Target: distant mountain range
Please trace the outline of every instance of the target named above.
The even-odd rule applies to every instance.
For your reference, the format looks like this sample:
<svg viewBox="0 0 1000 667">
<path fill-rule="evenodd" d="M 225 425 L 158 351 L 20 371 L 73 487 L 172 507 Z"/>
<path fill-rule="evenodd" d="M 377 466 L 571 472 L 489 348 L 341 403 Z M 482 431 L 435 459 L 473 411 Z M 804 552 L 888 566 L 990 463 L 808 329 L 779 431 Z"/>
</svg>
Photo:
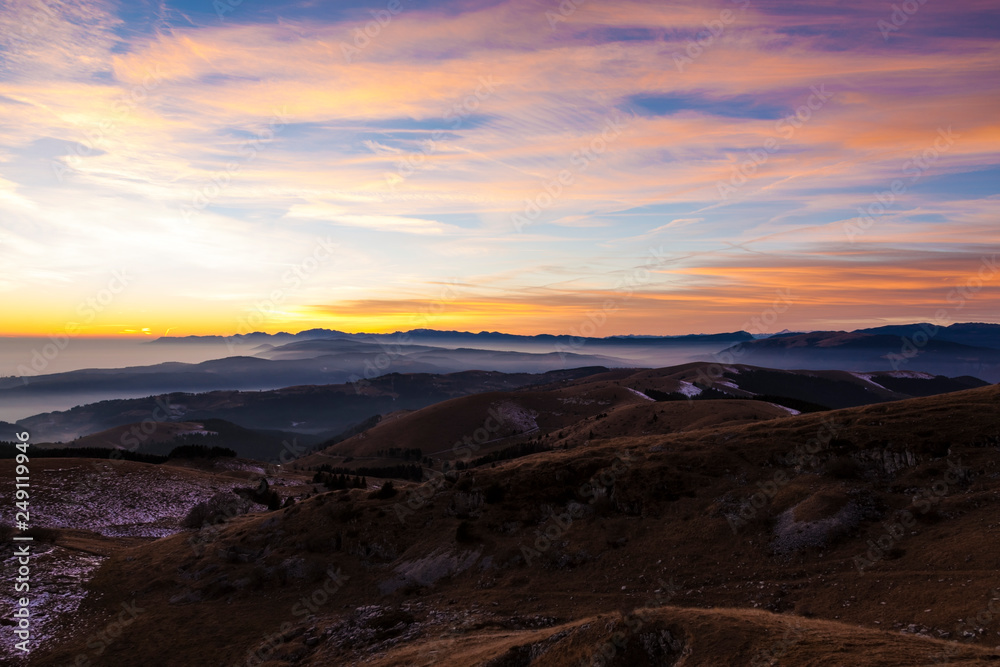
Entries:
<svg viewBox="0 0 1000 667">
<path fill-rule="evenodd" d="M 551 345 L 561 342 L 565 344 L 585 342 L 586 345 L 606 345 L 649 344 L 678 345 L 698 343 L 736 342 L 755 338 L 745 331 L 713 334 L 694 334 L 674 336 L 624 336 L 594 337 L 546 334 L 532 335 L 522 335 L 482 331 L 478 333 L 427 329 L 417 329 L 384 334 L 364 333 L 351 333 L 327 329 L 312 329 L 293 334 L 282 332 L 272 334 L 257 332 L 238 334 L 228 337 L 218 335 L 175 337 L 163 336 L 146 344 L 225 342 L 241 345 L 266 343 L 279 344 L 304 340 L 343 339 L 433 344 L 449 343 L 456 344 L 466 344 L 490 342 L 515 343 L 542 343 Z"/>
<path fill-rule="evenodd" d="M 269 390 L 298 385 L 323 385 L 370 380 L 388 373 L 429 373 L 440 374 L 477 370 L 511 373 L 542 373 L 554 370 L 595 366 L 638 366 L 642 364 L 616 357 L 543 347 L 535 352 L 444 348 L 413 344 L 394 344 L 356 339 L 302 339 L 281 345 L 267 344 L 241 350 L 255 356 L 235 356 L 193 364 L 176 362 L 112 369 L 87 369 L 22 378 L 0 378 L 0 403 L 4 410 L 0 417 L 9 421 L 29 415 L 105 400 L 139 397 L 176 392 L 201 392 L 217 390 Z"/>
<path fill-rule="evenodd" d="M 906 371 L 855 373 L 840 371 L 788 371 L 733 364 L 716 373 L 709 362 L 697 362 L 673 367 L 650 370 L 591 367 L 536 374 L 512 374 L 472 371 L 450 374 L 387 374 L 361 384 L 303 385 L 268 391 L 217 391 L 201 393 L 175 393 L 139 398 L 101 401 L 60 412 L 41 413 L 9 426 L 11 432 L 28 429 L 34 443 L 59 441 L 73 447 L 119 446 L 144 453 L 168 453 L 186 431 L 211 431 L 207 444 L 229 447 L 245 457 L 269 460 L 278 459 L 287 441 L 298 456 L 314 443 L 346 440 L 349 435 L 360 434 L 336 450 L 354 455 L 370 455 L 379 448 L 418 447 L 429 453 L 450 447 L 453 441 L 435 444 L 426 439 L 428 433 L 460 434 L 475 431 L 490 415 L 491 406 L 508 416 L 504 432 L 491 435 L 491 441 L 519 436 L 537 427 L 546 430 L 570 428 L 575 442 L 587 438 L 581 420 L 625 406 L 642 406 L 652 402 L 685 401 L 698 408 L 682 419 L 649 425 L 630 408 L 614 420 L 585 426 L 598 432 L 618 436 L 701 428 L 748 413 L 745 419 L 765 419 L 808 411 L 836 409 L 965 390 L 987 384 L 972 377 L 950 378 Z M 368 439 L 367 430 L 378 423 L 380 438 Z"/>
<path fill-rule="evenodd" d="M 995 349 L 1000 349 L 1000 325 L 985 323 L 956 323 L 944 328 L 928 323 L 918 323 L 906 325 L 894 325 L 857 330 L 857 333 L 864 333 L 899 336 L 904 337 L 917 344 L 926 338 L 942 341 L 957 343 L 974 347 L 983 347 Z"/>
<path fill-rule="evenodd" d="M 252 430 L 298 434 L 300 442 L 311 442 L 331 437 L 372 416 L 405 409 L 416 409 L 459 396 L 487 391 L 510 390 L 529 385 L 541 385 L 608 371 L 603 366 L 537 374 L 470 371 L 450 374 L 392 373 L 358 384 L 302 385 L 267 391 L 215 391 L 200 393 L 170 393 L 154 396 L 101 401 L 78 406 L 66 411 L 40 413 L 7 425 L 3 432 L 30 431 L 33 442 L 69 442 L 79 437 L 131 424 L 142 424 L 138 437 L 140 443 L 153 443 L 162 424 L 222 419 Z M 253 454 L 265 459 L 259 450 Z M 280 447 L 273 452 L 274 457 L 280 453 Z"/>
<path fill-rule="evenodd" d="M 719 360 L 779 368 L 866 370 L 910 370 L 942 375 L 970 375 L 992 382 L 1000 382 L 1000 325 L 981 325 L 955 325 L 934 330 L 930 325 L 909 325 L 905 327 L 885 327 L 873 330 L 849 332 L 833 331 L 782 334 L 729 347 L 716 355 Z"/>
<path fill-rule="evenodd" d="M 299 341 L 280 346 L 265 345 L 254 349 L 255 356 L 234 356 L 195 364 L 175 362 L 115 369 L 88 369 L 30 377 L 27 383 L 16 377 L 0 379 L 0 397 L 6 392 L 33 393 L 115 390 L 160 393 L 178 391 L 202 391 L 218 389 L 271 389 L 300 384 L 328 384 L 372 378 L 389 372 L 442 373 L 476 370 L 508 372 L 543 372 L 562 368 L 604 365 L 626 365 L 623 360 L 605 356 L 562 352 L 532 353 L 469 349 L 446 349 L 420 345 L 383 345 L 373 342 L 337 339 Z"/>
<path fill-rule="evenodd" d="M 474 370 L 507 373 L 540 373 L 562 369 L 601 366 L 611 368 L 663 368 L 696 361 L 730 364 L 741 363 L 780 369 L 840 370 L 862 372 L 905 370 L 947 376 L 973 376 L 991 382 L 1000 382 L 1000 324 L 967 323 L 941 327 L 920 323 L 853 331 L 785 332 L 762 338 L 743 332 L 666 337 L 633 337 L 579 338 L 563 335 L 524 336 L 492 332 L 477 333 L 421 329 L 391 334 L 352 334 L 319 328 L 294 334 L 252 333 L 231 338 L 238 355 L 194 364 L 174 362 L 114 369 L 88 369 L 22 378 L 0 378 L 0 418 L 11 422 L 21 417 L 105 400 L 140 397 L 177 392 L 202 392 L 218 390 L 270 390 L 299 385 L 324 385 L 370 380 L 389 373 L 420 373 L 443 374 Z M 217 337 L 160 338 L 149 345 L 201 343 L 224 340 Z"/>
<path fill-rule="evenodd" d="M 437 345 L 447 342 L 454 344 L 513 343 L 529 344 L 533 343 L 591 345 L 671 345 L 733 343 L 775 337 L 824 332 L 786 331 L 776 334 L 754 334 L 744 331 L 710 334 L 693 334 L 670 336 L 642 335 L 619 335 L 604 337 L 594 337 L 550 334 L 522 335 L 483 331 L 476 333 L 450 330 L 418 329 L 381 334 L 369 333 L 350 333 L 336 330 L 317 328 L 293 334 L 285 332 L 272 334 L 257 332 L 229 336 L 211 336 L 161 337 L 146 344 L 161 344 L 219 342 L 229 341 L 235 345 L 258 344 L 283 344 L 298 341 L 340 339 L 371 341 L 389 341 L 419 344 Z M 853 330 L 849 333 L 885 334 L 919 340 L 926 336 L 939 340 L 977 347 L 1000 349 L 1000 324 L 980 323 L 958 323 L 943 327 L 928 323 L 901 324 Z"/>
</svg>

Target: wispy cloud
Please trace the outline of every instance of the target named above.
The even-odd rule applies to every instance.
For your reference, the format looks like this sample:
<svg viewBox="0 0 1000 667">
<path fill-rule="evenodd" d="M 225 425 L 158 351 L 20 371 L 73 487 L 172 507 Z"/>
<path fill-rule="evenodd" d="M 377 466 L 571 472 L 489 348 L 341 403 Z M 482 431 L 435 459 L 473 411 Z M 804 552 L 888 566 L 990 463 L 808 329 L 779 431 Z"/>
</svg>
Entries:
<svg viewBox="0 0 1000 667">
<path fill-rule="evenodd" d="M 885 6 L 826 0 L 792 8 L 784 2 L 586 3 L 553 24 L 544 13 L 559 6 L 527 0 L 408 7 L 355 58 L 346 62 L 339 47 L 368 19 L 362 8 L 324 9 L 310 5 L 240 6 L 220 21 L 212 9 L 163 4 L 152 10 L 84 0 L 13 0 L 0 15 L 0 258 L 24 266 L 0 285 L 15 302 L 32 304 L 32 328 L 49 330 L 67 317 L 51 289 L 124 263 L 134 268 L 147 319 L 130 329 L 222 330 L 275 280 L 251 268 L 294 263 L 318 235 L 333 235 L 350 259 L 335 274 L 344 301 L 386 305 L 384 290 L 457 277 L 510 294 L 459 316 L 454 325 L 473 327 L 495 307 L 513 327 L 558 328 L 577 315 L 572 299 L 592 303 L 613 287 L 613 271 L 626 269 L 653 244 L 668 247 L 684 270 L 659 275 L 641 300 L 631 301 L 609 333 L 707 330 L 697 316 L 732 330 L 780 284 L 796 285 L 809 305 L 789 310 L 793 328 L 843 317 L 838 308 L 854 308 L 859 317 L 922 315 L 919 294 L 958 279 L 996 239 L 994 215 L 1000 172 L 1000 128 L 995 115 L 1000 48 L 989 2 L 928 3 L 887 41 L 878 28 Z M 852 245 L 842 229 L 897 179 L 909 179 L 920 174 Z M 311 307 L 319 282 L 291 296 L 279 328 L 323 324 L 326 314 Z M 532 226 L 518 232 L 511 218 L 539 197 L 546 205 Z M 856 270 L 885 249 L 905 250 L 882 273 Z M 537 292 L 557 276 L 566 286 L 562 301 L 546 302 Z M 949 127 L 959 138 L 934 158 L 935 137 Z M 724 10 L 735 12 L 717 36 L 704 31 Z M 701 41 L 697 57 L 680 70 L 674 59 Z M 977 302 L 1000 313 L 996 292 L 982 290 Z M 221 297 L 185 309 L 209 284 Z M 615 117 L 628 120 L 612 140 L 604 130 Z M 377 307 L 354 309 L 374 323 Z M 713 263 L 731 252 L 742 264 Z M 200 197 L 199 216 L 182 215 Z M 941 252 L 951 259 L 924 269 Z M 823 256 L 823 273 L 809 271 Z"/>
<path fill-rule="evenodd" d="M 346 211 L 343 207 L 313 203 L 311 204 L 294 204 L 285 216 L 290 219 L 303 218 L 324 221 L 334 224 L 377 231 L 410 233 L 415 234 L 442 234 L 447 227 L 436 221 L 402 216 L 353 214 Z"/>
</svg>

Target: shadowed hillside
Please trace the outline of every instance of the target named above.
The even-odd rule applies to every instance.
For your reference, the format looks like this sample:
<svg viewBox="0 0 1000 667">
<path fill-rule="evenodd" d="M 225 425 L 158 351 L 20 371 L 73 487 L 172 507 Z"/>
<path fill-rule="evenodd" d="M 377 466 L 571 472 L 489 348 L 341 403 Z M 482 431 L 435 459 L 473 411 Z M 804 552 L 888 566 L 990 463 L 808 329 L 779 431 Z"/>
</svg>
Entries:
<svg viewBox="0 0 1000 667">
<path fill-rule="evenodd" d="M 421 485 L 395 482 L 396 494 L 351 490 L 322 493 L 276 513 L 235 518 L 221 530 L 182 533 L 116 553 L 97 569 L 78 620 L 63 645 L 37 658 L 37 665 L 66 664 L 82 652 L 95 664 L 144 664 L 395 665 L 698 665 L 743 664 L 847 665 L 994 664 L 1000 659 L 997 584 L 1000 495 L 1000 386 L 990 386 L 956 393 L 674 433 L 600 439 L 463 472 L 434 475 Z M 87 638 L 102 631 L 125 600 L 144 610 L 99 657 L 87 645 Z"/>
<path fill-rule="evenodd" d="M 596 438 L 652 435 L 782 417 L 805 411 L 819 411 L 956 391 L 987 384 L 975 378 L 947 378 L 909 372 L 851 373 L 840 371 L 783 371 L 742 365 L 724 366 L 700 362 L 655 370 L 620 369 L 509 392 L 487 392 L 445 401 L 414 412 L 395 412 L 373 426 L 349 438 L 340 438 L 297 462 L 302 466 L 337 465 L 349 457 L 357 467 L 393 448 L 419 451 L 434 464 L 459 459 L 467 462 L 492 452 L 517 446 L 536 449 L 575 446 Z"/>
<path fill-rule="evenodd" d="M 109 400 L 78 406 L 66 411 L 39 414 L 19 421 L 17 427 L 29 430 L 38 441 L 65 441 L 138 421 L 161 422 L 195 421 L 214 418 L 223 419 L 249 429 L 293 431 L 303 434 L 336 434 L 372 416 L 400 409 L 415 409 L 454 397 L 483 391 L 511 389 L 534 384 L 545 384 L 556 380 L 582 377 L 606 370 L 602 366 L 536 374 L 522 373 L 509 374 L 480 371 L 470 371 L 442 375 L 389 373 L 360 383 L 294 386 L 268 391 L 218 391 L 194 394 L 176 393 L 142 398 Z"/>
</svg>

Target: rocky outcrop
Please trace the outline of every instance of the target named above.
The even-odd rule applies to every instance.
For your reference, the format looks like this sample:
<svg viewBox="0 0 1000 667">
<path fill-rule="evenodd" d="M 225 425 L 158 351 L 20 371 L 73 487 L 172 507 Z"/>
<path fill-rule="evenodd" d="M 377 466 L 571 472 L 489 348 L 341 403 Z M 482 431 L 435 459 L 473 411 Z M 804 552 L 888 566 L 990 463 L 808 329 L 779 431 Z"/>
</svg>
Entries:
<svg viewBox="0 0 1000 667">
<path fill-rule="evenodd" d="M 922 462 L 915 453 L 909 450 L 895 451 L 888 448 L 874 448 L 862 450 L 854 453 L 850 456 L 866 470 L 872 470 L 880 475 L 891 476 L 906 468 L 915 466 Z"/>
</svg>

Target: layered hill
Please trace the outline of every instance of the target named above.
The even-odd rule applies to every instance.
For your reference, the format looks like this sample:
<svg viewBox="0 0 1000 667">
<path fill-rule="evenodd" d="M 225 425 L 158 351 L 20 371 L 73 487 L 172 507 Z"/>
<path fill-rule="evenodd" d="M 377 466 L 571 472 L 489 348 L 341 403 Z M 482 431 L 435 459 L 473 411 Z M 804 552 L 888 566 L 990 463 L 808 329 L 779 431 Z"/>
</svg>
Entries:
<svg viewBox="0 0 1000 667">
<path fill-rule="evenodd" d="M 507 351 L 468 349 L 448 349 L 416 344 L 389 344 L 373 340 L 299 340 L 279 348 L 268 344 L 258 347 L 254 356 L 233 356 L 196 363 L 168 362 L 145 366 L 82 369 L 58 373 L 0 378 L 0 401 L 5 419 L 39 412 L 44 409 L 62 409 L 92 402 L 182 392 L 204 392 L 216 390 L 272 390 L 290 386 L 366 382 L 378 376 L 393 373 L 416 373 L 443 374 L 477 370 L 510 373 L 541 373 L 561 369 L 590 366 L 628 366 L 634 364 L 607 355 L 572 349 L 562 350 L 551 346 L 533 351 Z"/>
<path fill-rule="evenodd" d="M 58 444 L 41 442 L 40 447 L 57 448 L 65 447 L 78 448 L 108 448 L 112 449 L 129 448 L 130 444 L 136 443 L 138 446 L 134 448 L 138 451 L 150 451 L 151 447 L 167 444 L 185 436 L 208 435 L 214 432 L 208 430 L 204 422 L 162 422 L 145 425 L 141 421 L 129 424 L 125 424 L 77 438 L 67 443 Z"/>
<path fill-rule="evenodd" d="M 781 368 L 795 368 L 911 371 L 950 375 L 970 375 L 994 382 L 1000 381 L 1000 341 L 993 339 L 1000 327 L 996 325 L 981 325 L 980 330 L 951 332 L 952 340 L 945 329 L 910 327 L 884 329 L 890 333 L 827 331 L 821 332 L 781 334 L 759 340 L 738 344 L 720 352 L 716 357 L 727 361 Z"/>
<path fill-rule="evenodd" d="M 212 336 L 162 337 L 148 344 L 155 345 L 186 343 L 222 342 L 229 341 L 235 344 L 279 346 L 315 341 L 353 341 L 391 345 L 410 344 L 457 348 L 467 347 L 482 350 L 508 350 L 512 349 L 535 350 L 557 347 L 619 349 L 632 348 L 681 348 L 706 345 L 715 348 L 754 339 L 750 333 L 743 331 L 713 334 L 695 334 L 676 336 L 615 336 L 603 337 L 543 334 L 537 335 L 522 335 L 483 331 L 479 332 L 447 331 L 428 329 L 417 329 L 386 334 L 353 333 L 324 329 L 312 329 L 293 334 L 282 332 L 274 334 L 255 332 L 230 337 Z"/>
<path fill-rule="evenodd" d="M 982 323 L 957 323 L 944 327 L 930 323 L 916 323 L 905 325 L 893 325 L 857 330 L 862 333 L 895 335 L 910 339 L 915 343 L 919 343 L 927 336 L 932 336 L 936 339 L 958 343 L 969 346 L 1000 349 L 1000 324 Z"/>
<path fill-rule="evenodd" d="M 223 527 L 176 535 L 118 552 L 100 566 L 65 640 L 33 658 L 36 665 L 70 664 L 81 653 L 90 664 L 201 665 L 685 665 L 751 664 L 846 665 L 996 664 L 1000 657 L 1000 591 L 997 586 L 1000 491 L 1000 386 L 988 386 L 948 394 L 662 434 L 606 438 L 432 477 L 420 485 L 397 482 L 398 494 L 345 490 L 319 494 L 278 512 L 235 518 Z M 119 617 L 123 602 L 141 609 L 99 651 L 89 644 Z"/>
<path fill-rule="evenodd" d="M 169 454 L 174 448 L 186 445 L 197 445 L 230 449 L 239 456 L 264 462 L 277 461 L 283 451 L 290 452 L 292 457 L 300 455 L 305 449 L 307 442 L 300 442 L 300 433 L 247 429 L 225 420 L 210 418 L 197 421 L 178 422 L 149 420 L 116 426 L 93 434 L 80 437 L 66 443 L 40 443 L 40 447 L 48 449 L 77 449 L 90 448 L 123 449 L 130 452 L 163 456 Z"/>
<path fill-rule="evenodd" d="M 415 409 L 458 396 L 485 391 L 516 388 L 533 384 L 544 384 L 560 379 L 582 377 L 607 370 L 603 366 L 536 374 L 471 371 L 449 374 L 385 374 L 363 382 L 328 385 L 302 385 L 267 391 L 221 391 L 198 393 L 175 393 L 138 398 L 109 400 L 81 405 L 65 411 L 43 413 L 18 421 L 14 428 L 29 430 L 36 441 L 68 441 L 112 428 L 143 422 L 195 422 L 206 419 L 223 419 L 248 429 L 334 435 L 371 416 L 401 409 Z"/>
<path fill-rule="evenodd" d="M 679 431 L 778 418 L 805 411 L 826 410 L 957 391 L 987 384 L 975 378 L 946 378 L 911 372 L 851 373 L 840 371 L 785 371 L 741 365 L 723 366 L 701 362 L 654 370 L 615 370 L 542 386 L 504 392 L 487 392 L 453 399 L 415 411 L 396 411 L 351 438 L 339 439 L 298 462 L 301 466 L 339 465 L 349 457 L 355 466 L 364 465 L 391 449 L 420 450 L 422 455 L 443 461 L 468 460 L 516 446 L 540 449 L 573 446 L 598 438 L 667 434 Z"/>
</svg>

